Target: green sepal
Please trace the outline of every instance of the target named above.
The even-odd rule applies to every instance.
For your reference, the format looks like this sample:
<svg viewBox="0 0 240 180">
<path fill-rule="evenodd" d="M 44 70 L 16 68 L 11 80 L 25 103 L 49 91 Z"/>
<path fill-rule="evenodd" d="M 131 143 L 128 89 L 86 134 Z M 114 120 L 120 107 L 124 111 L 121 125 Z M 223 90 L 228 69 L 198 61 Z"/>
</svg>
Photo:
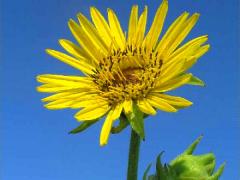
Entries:
<svg viewBox="0 0 240 180">
<path fill-rule="evenodd" d="M 154 175 L 150 175 L 147 180 L 158 180 L 156 176 Z"/>
<path fill-rule="evenodd" d="M 200 136 L 190 145 L 189 144 L 188 148 L 181 154 L 190 155 L 193 153 L 197 146 L 200 142 L 203 137 L 202 135 Z"/>
<path fill-rule="evenodd" d="M 151 166 L 149 165 L 145 171 L 143 178 L 143 180 L 176 180 L 175 172 L 173 171 L 172 170 L 170 166 L 166 164 L 162 165 L 161 158 L 161 157 L 163 153 L 162 151 L 158 156 L 156 162 L 156 173 L 148 176 L 147 178 L 147 174 Z"/>
<path fill-rule="evenodd" d="M 166 167 L 165 169 L 161 162 L 161 157 L 164 152 L 163 151 L 157 156 L 156 165 L 156 174 L 158 179 L 162 179 L 165 180 L 167 176 L 166 172 L 165 171 Z"/>
<path fill-rule="evenodd" d="M 192 85 L 203 86 L 204 88 L 205 84 L 202 80 L 197 77 L 192 75 L 188 83 L 188 84 Z"/>
<path fill-rule="evenodd" d="M 144 131 L 144 120 L 143 116 L 144 114 L 140 111 L 135 103 L 133 103 L 132 112 L 131 112 L 127 114 L 126 115 L 127 118 L 132 128 L 141 138 L 142 139 L 144 140 L 145 136 Z"/>
<path fill-rule="evenodd" d="M 208 179 L 210 180 L 218 180 L 222 174 L 224 170 L 225 166 L 225 163 L 221 164 L 221 165 L 217 171 Z"/>
<path fill-rule="evenodd" d="M 126 128 L 129 124 L 128 120 L 127 119 L 124 114 L 121 114 L 120 118 L 119 119 L 119 124 L 118 125 L 111 128 L 111 133 L 114 134 L 120 133 L 120 132 Z"/>
<path fill-rule="evenodd" d="M 150 163 L 145 171 L 143 176 L 143 180 L 148 180 L 147 177 L 147 175 L 151 167 L 151 165 Z"/>
<path fill-rule="evenodd" d="M 92 125 L 96 123 L 99 119 L 95 120 L 87 121 L 85 121 L 81 123 L 78 127 L 70 131 L 69 134 L 75 134 L 79 133 L 83 131 Z"/>
</svg>

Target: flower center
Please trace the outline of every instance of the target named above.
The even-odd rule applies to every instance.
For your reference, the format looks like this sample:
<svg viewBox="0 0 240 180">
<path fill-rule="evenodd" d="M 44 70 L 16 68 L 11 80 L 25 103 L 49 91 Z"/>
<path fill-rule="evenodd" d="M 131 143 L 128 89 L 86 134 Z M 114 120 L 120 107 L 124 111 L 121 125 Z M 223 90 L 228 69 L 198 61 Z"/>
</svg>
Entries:
<svg viewBox="0 0 240 180">
<path fill-rule="evenodd" d="M 120 49 L 116 50 L 112 50 L 107 57 L 103 57 L 100 61 L 99 65 L 92 77 L 100 92 L 101 96 L 107 98 L 111 104 L 119 103 L 127 99 L 131 99 L 133 100 L 140 99 L 146 96 L 150 89 L 154 87 L 159 76 L 161 71 L 162 64 L 162 60 L 159 60 L 158 53 L 153 50 L 149 52 L 144 48 L 140 48 L 129 46 L 127 46 L 125 50 L 121 51 Z"/>
</svg>

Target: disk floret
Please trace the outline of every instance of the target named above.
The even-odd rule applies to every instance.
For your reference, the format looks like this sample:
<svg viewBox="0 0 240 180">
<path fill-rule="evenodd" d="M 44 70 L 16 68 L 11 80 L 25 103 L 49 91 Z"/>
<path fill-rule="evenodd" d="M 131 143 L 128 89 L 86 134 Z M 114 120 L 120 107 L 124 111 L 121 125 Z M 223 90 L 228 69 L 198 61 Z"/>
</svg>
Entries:
<svg viewBox="0 0 240 180">
<path fill-rule="evenodd" d="M 97 86 L 101 94 L 101 96 L 107 98 L 111 104 L 122 102 L 122 101 L 131 99 L 134 100 L 144 98 L 147 94 L 151 88 L 155 87 L 156 81 L 159 78 L 163 61 L 159 58 L 158 53 L 153 50 L 148 51 L 146 47 L 134 47 L 128 44 L 124 50 L 119 49 L 110 51 L 109 55 L 100 59 L 98 68 L 97 68 L 92 76 L 93 80 Z"/>
</svg>

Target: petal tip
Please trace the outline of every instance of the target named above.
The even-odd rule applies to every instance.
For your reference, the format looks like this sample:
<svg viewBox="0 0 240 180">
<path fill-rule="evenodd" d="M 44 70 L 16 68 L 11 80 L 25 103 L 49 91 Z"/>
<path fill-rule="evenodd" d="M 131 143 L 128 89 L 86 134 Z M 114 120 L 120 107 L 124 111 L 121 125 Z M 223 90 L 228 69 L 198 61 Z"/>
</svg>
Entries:
<svg viewBox="0 0 240 180">
<path fill-rule="evenodd" d="M 168 6 L 168 0 L 163 0 L 162 3 L 166 3 Z"/>
<path fill-rule="evenodd" d="M 81 122 L 84 121 L 79 118 L 79 115 L 77 115 L 77 112 L 74 116 L 74 118 L 79 122 Z"/>
<path fill-rule="evenodd" d="M 39 87 L 36 87 L 36 91 L 41 92 L 39 89 Z"/>
<path fill-rule="evenodd" d="M 71 17 L 68 22 L 68 26 L 70 27 L 74 26 L 76 22 L 75 22 Z"/>
<path fill-rule="evenodd" d="M 80 11 L 78 14 L 77 12 L 77 17 L 80 18 L 84 17 L 84 16 Z"/>
<path fill-rule="evenodd" d="M 111 8 L 107 8 L 107 12 L 109 13 L 113 13 L 113 10 Z"/>
<path fill-rule="evenodd" d="M 108 140 L 109 139 L 104 139 L 100 137 L 100 141 L 99 142 L 101 147 L 105 146 L 106 144 L 107 146 Z"/>
<path fill-rule="evenodd" d="M 90 6 L 90 13 L 93 13 L 97 11 L 97 8 L 93 6 Z"/>
<path fill-rule="evenodd" d="M 53 50 L 48 48 L 44 50 L 46 51 L 45 52 L 48 54 L 50 54 Z"/>
<path fill-rule="evenodd" d="M 59 39 L 58 42 L 61 46 L 65 43 L 66 40 L 64 39 Z"/>
</svg>

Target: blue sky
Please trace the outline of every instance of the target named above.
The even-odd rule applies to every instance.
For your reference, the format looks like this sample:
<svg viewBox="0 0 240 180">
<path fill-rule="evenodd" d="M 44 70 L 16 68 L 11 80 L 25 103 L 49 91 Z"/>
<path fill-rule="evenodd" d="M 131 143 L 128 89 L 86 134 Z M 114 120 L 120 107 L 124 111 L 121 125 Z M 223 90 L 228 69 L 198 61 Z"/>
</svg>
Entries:
<svg viewBox="0 0 240 180">
<path fill-rule="evenodd" d="M 79 72 L 47 55 L 43 49 L 48 48 L 61 50 L 56 40 L 63 38 L 74 40 L 67 26 L 68 18 L 75 18 L 76 13 L 81 12 L 89 16 L 89 6 L 96 6 L 104 13 L 109 6 L 117 12 L 125 31 L 127 28 L 129 12 L 132 5 L 137 3 L 142 10 L 145 4 L 149 6 L 149 23 L 153 18 L 154 13 L 161 1 L 147 0 L 141 1 L 133 0 L 111 1 L 104 0 L 100 1 L 94 0 L 85 1 L 79 0 L 53 0 L 49 1 L 27 0 L 22 1 L 14 0 L 1 0 L 1 61 L 1 111 L 0 131 L 1 143 L 1 175 L 3 180 L 53 180 L 86 179 L 90 180 L 101 179 L 109 179 L 120 180 L 125 179 L 130 129 L 128 128 L 120 134 L 111 136 L 108 145 L 103 148 L 99 146 L 99 133 L 103 120 L 82 134 L 68 136 L 67 132 L 77 126 L 78 122 L 73 118 L 74 110 L 51 111 L 44 109 L 40 99 L 47 95 L 36 92 L 35 88 L 38 84 L 35 79 L 36 75 L 45 73 L 78 74 Z M 240 159 L 239 134 L 240 120 L 239 122 L 238 86 L 239 66 L 237 52 L 238 48 L 237 35 L 237 12 L 238 4 L 237 0 L 203 0 L 199 1 L 191 0 L 183 0 L 179 1 L 169 0 L 170 7 L 165 25 L 165 29 L 182 11 L 197 12 L 201 14 L 200 20 L 187 39 L 193 38 L 203 34 L 208 34 L 211 49 L 196 65 L 191 71 L 205 81 L 207 85 L 205 88 L 187 86 L 177 90 L 174 94 L 185 97 L 194 102 L 193 106 L 174 114 L 159 112 L 157 116 L 149 118 L 145 121 L 146 141 L 141 144 L 141 155 L 139 165 L 139 176 L 141 177 L 144 170 L 150 162 L 153 162 L 160 151 L 165 150 L 163 161 L 167 162 L 185 149 L 194 139 L 203 133 L 204 137 L 196 152 L 198 153 L 214 152 L 217 158 L 217 167 L 226 160 L 227 164 L 222 179 L 227 180 L 236 180 L 240 179 L 239 168 Z"/>
</svg>

